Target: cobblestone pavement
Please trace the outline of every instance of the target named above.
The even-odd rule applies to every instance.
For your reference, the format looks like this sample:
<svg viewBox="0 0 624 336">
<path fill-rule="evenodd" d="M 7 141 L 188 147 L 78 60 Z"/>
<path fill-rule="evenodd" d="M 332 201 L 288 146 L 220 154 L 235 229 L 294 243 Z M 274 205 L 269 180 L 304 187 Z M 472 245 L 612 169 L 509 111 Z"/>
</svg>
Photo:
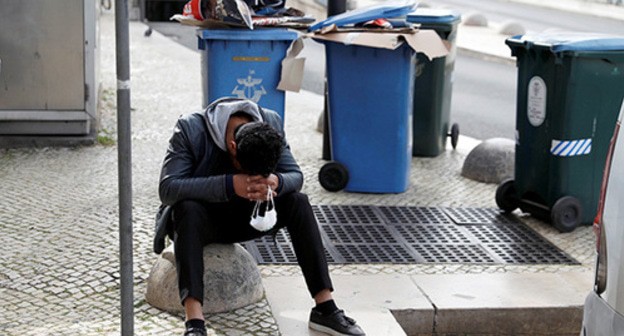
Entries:
<svg viewBox="0 0 624 336">
<path fill-rule="evenodd" d="M 0 255 L 0 331 L 4 335 L 118 335 L 120 330 L 117 167 L 117 147 L 99 144 L 91 147 L 0 150 L 0 244 L 6 252 Z M 172 127 L 178 115 L 198 108 L 201 103 L 199 55 L 179 46 L 155 32 L 149 38 L 143 37 L 144 25 L 132 21 L 130 25 L 132 70 L 133 190 L 135 305 L 135 335 L 181 335 L 183 317 L 155 309 L 144 301 L 145 281 L 156 258 L 151 249 L 154 212 L 158 204 L 157 187 L 159 168 Z M 351 204 L 471 207 L 494 207 L 495 185 L 475 182 L 461 177 L 459 173 L 465 155 L 459 152 L 449 150 L 436 158 L 416 158 L 412 160 L 410 189 L 405 193 L 377 195 L 325 192 L 315 177 L 324 161 L 320 159 L 322 136 L 315 129 L 323 98 L 306 92 L 287 94 L 286 130 L 292 148 L 306 175 L 304 192 L 308 193 L 313 204 Z M 453 264 L 379 265 L 353 265 L 331 266 L 331 274 L 429 274 L 523 272 L 562 272 L 591 268 L 593 260 L 591 227 L 582 227 L 569 234 L 559 234 L 549 226 L 531 218 L 522 217 L 527 224 L 582 263 L 578 266 L 550 265 L 525 266 Z M 113 13 L 105 12 L 101 18 L 101 130 L 100 135 L 103 140 L 115 138 L 115 74 Z M 263 302 L 229 313 L 207 316 L 212 335 L 280 335 L 267 301 Z M 263 277 L 299 273 L 299 268 L 290 266 L 260 266 Z"/>
</svg>

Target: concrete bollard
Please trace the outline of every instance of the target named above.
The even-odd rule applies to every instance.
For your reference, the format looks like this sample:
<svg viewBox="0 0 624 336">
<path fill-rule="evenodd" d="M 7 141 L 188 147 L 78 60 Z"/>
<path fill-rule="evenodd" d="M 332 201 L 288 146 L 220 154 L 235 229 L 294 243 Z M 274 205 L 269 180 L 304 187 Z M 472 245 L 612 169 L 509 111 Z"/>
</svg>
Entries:
<svg viewBox="0 0 624 336">
<path fill-rule="evenodd" d="M 203 252 L 204 268 L 204 299 L 203 310 L 204 314 L 231 311 L 260 301 L 264 294 L 260 273 L 252 256 L 240 244 L 212 244 L 205 247 Z M 159 257 L 153 267 L 147 280 L 146 301 L 154 307 L 173 313 L 183 313 L 184 309 L 180 302 L 173 245 L 170 245 Z"/>
</svg>

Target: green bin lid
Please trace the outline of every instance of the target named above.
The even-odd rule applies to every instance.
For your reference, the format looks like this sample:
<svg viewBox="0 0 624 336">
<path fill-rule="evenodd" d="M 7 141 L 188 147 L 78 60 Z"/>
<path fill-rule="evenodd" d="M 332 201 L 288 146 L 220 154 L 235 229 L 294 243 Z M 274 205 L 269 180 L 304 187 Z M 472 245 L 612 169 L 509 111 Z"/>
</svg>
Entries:
<svg viewBox="0 0 624 336">
<path fill-rule="evenodd" d="M 412 23 L 431 24 L 453 24 L 458 23 L 461 19 L 461 15 L 454 11 L 446 9 L 422 8 L 418 8 L 418 9 L 407 15 L 407 21 Z"/>
<path fill-rule="evenodd" d="M 196 33 L 199 38 L 205 40 L 262 40 L 266 41 L 285 40 L 289 40 L 289 41 L 297 39 L 298 32 L 287 29 L 274 29 L 256 29 L 252 30 L 244 29 L 199 29 Z"/>
<path fill-rule="evenodd" d="M 519 35 L 507 39 L 505 42 L 511 49 L 523 48 L 527 49 L 536 48 L 547 49 L 554 53 L 558 53 L 570 51 L 624 51 L 624 36 L 594 33 L 558 31 L 553 31 L 535 34 Z"/>
</svg>

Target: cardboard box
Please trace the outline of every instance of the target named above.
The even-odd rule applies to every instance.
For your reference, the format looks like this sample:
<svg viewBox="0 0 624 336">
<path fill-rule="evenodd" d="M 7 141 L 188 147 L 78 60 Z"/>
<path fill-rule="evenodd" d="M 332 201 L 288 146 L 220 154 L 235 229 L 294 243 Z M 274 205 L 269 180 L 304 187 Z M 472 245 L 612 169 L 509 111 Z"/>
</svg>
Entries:
<svg viewBox="0 0 624 336">
<path fill-rule="evenodd" d="M 430 60 L 436 58 L 446 56 L 449 52 L 450 46 L 442 40 L 434 30 L 420 30 L 416 29 L 392 31 L 368 30 L 362 29 L 354 30 L 350 29 L 344 30 L 332 26 L 313 33 L 309 33 L 294 41 L 289 49 L 285 58 L 282 63 L 282 69 L 281 80 L 278 86 L 278 90 L 284 90 L 297 92 L 300 90 L 304 66 L 304 58 L 296 58 L 303 48 L 302 38 L 310 38 L 320 41 L 328 41 L 340 43 L 347 45 L 355 45 L 376 48 L 381 48 L 394 50 L 406 43 L 416 52 L 425 54 Z"/>
</svg>

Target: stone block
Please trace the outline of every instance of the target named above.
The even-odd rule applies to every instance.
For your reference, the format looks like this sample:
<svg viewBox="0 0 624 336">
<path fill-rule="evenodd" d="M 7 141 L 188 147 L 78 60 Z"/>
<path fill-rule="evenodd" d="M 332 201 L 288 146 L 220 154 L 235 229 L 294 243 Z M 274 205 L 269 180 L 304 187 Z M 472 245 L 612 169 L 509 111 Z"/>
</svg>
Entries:
<svg viewBox="0 0 624 336">
<path fill-rule="evenodd" d="M 503 138 L 493 138 L 484 141 L 473 149 L 467 156 L 463 164 L 461 175 L 467 178 L 481 182 L 490 183 L 499 183 L 508 178 L 514 178 L 515 148 L 515 141 Z"/>
<path fill-rule="evenodd" d="M 240 308 L 258 302 L 263 298 L 264 292 L 260 273 L 253 257 L 239 244 L 212 244 L 205 247 L 203 252 L 204 270 L 204 297 L 203 312 L 207 314 L 225 312 Z M 157 308 L 174 313 L 185 312 L 180 302 L 173 245 L 169 245 L 158 258 L 152 269 L 148 278 L 145 298 L 148 303 Z"/>
<path fill-rule="evenodd" d="M 481 13 L 477 12 L 470 12 L 463 16 L 463 24 L 467 26 L 483 27 L 487 27 L 488 25 L 488 21 L 486 17 Z"/>
</svg>

